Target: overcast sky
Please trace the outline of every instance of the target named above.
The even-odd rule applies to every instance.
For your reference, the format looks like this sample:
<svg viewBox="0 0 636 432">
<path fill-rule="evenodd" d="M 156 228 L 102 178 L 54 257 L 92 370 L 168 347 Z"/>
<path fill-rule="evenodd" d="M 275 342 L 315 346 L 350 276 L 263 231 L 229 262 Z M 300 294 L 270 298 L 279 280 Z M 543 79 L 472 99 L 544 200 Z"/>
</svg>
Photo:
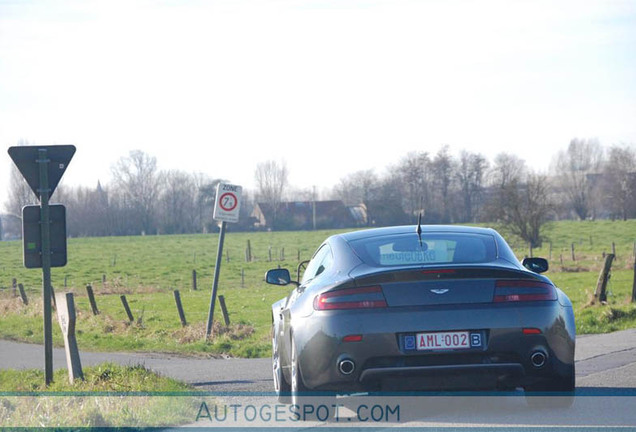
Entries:
<svg viewBox="0 0 636 432">
<path fill-rule="evenodd" d="M 270 159 L 287 161 L 291 182 L 298 187 L 330 188 L 347 173 L 373 167 L 380 175 L 409 151 L 437 152 L 444 143 L 457 153 L 463 149 L 480 152 L 491 160 L 500 152 L 514 152 L 538 170 L 547 170 L 552 156 L 573 138 L 598 138 L 602 144 L 636 143 L 636 1 L 392 0 L 388 1 L 214 0 L 188 1 L 0 0 L 0 195 L 0 204 L 6 200 L 10 160 L 5 149 L 23 139 L 36 144 L 75 144 L 78 149 L 63 182 L 91 186 L 109 181 L 111 165 L 135 148 L 156 156 L 160 168 L 201 172 L 252 188 L 256 163 Z"/>
</svg>

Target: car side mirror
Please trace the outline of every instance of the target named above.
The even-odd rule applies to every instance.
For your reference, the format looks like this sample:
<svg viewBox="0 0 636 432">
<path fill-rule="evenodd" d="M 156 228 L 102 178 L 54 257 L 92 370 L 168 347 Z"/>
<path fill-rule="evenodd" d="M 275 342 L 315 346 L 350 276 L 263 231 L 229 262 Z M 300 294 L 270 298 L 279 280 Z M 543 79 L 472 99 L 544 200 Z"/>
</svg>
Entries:
<svg viewBox="0 0 636 432">
<path fill-rule="evenodd" d="M 534 257 L 532 258 L 523 258 L 522 265 L 529 270 L 538 274 L 546 272 L 550 268 L 547 260 L 543 258 Z"/>
<path fill-rule="evenodd" d="M 290 273 L 288 269 L 272 269 L 267 271 L 265 275 L 265 279 L 266 283 L 275 285 L 284 286 L 292 283 Z"/>
</svg>

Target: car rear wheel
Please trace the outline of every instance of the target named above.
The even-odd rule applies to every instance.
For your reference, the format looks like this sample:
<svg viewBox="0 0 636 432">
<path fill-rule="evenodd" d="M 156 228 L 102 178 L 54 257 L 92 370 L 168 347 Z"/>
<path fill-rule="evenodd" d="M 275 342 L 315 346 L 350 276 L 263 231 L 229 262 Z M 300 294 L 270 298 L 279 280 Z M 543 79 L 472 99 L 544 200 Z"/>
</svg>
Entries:
<svg viewBox="0 0 636 432">
<path fill-rule="evenodd" d="M 296 345 L 292 337 L 291 346 L 291 403 L 294 405 L 301 405 L 301 398 L 307 390 L 307 389 L 304 385 L 298 363 L 298 361 Z"/>
<path fill-rule="evenodd" d="M 272 365 L 274 388 L 278 401 L 282 403 L 289 403 L 289 395 L 291 388 L 290 384 L 286 380 L 282 371 L 282 369 L 278 347 L 278 343 L 275 334 L 275 329 L 272 327 Z"/>
</svg>

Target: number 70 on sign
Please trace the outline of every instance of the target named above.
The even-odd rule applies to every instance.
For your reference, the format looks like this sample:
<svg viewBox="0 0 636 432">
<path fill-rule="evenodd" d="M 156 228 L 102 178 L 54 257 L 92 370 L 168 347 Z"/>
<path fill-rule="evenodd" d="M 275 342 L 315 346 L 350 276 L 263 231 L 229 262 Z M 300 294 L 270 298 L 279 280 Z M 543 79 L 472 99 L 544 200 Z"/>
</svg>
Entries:
<svg viewBox="0 0 636 432">
<path fill-rule="evenodd" d="M 241 186 L 225 183 L 219 183 L 217 186 L 215 204 L 213 218 L 219 221 L 236 223 L 239 219 L 240 203 L 242 190 Z"/>
</svg>

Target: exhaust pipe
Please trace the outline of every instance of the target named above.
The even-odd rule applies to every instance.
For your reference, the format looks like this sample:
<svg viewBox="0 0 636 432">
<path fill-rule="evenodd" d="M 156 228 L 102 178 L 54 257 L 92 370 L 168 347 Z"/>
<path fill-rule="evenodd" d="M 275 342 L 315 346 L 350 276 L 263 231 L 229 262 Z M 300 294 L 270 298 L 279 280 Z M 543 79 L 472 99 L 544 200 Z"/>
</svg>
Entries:
<svg viewBox="0 0 636 432">
<path fill-rule="evenodd" d="M 355 363 L 350 359 L 343 359 L 338 362 L 338 368 L 340 372 L 344 375 L 348 375 L 352 374 L 355 370 Z"/>
<path fill-rule="evenodd" d="M 540 368 L 544 366 L 546 362 L 547 358 L 547 357 L 545 353 L 541 351 L 537 351 L 532 354 L 530 358 L 532 365 L 536 368 Z"/>
</svg>

